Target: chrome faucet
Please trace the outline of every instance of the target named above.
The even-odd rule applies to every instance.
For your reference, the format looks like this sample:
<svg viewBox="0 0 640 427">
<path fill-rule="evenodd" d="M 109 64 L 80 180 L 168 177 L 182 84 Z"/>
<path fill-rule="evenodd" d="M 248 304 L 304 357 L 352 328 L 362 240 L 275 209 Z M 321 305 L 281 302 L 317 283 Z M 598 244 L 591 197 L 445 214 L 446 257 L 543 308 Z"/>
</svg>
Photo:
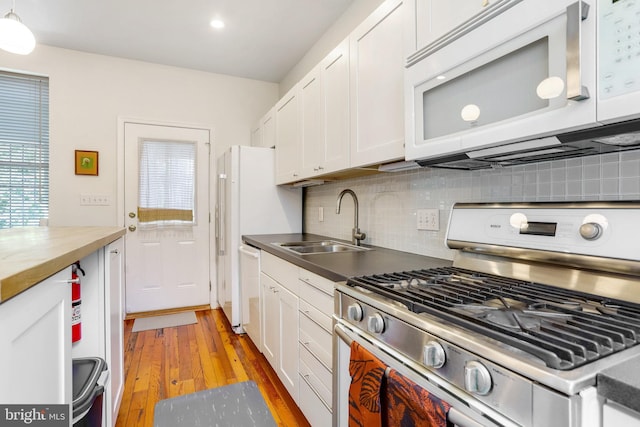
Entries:
<svg viewBox="0 0 640 427">
<path fill-rule="evenodd" d="M 358 221 L 358 213 L 359 209 L 358 204 L 358 200 L 356 194 L 350 189 L 345 189 L 338 195 L 336 211 L 336 214 L 340 214 L 341 203 L 342 199 L 345 194 L 349 194 L 352 196 L 354 203 L 354 227 L 352 230 L 352 243 L 360 247 L 360 241 L 366 238 L 366 234 L 361 232 L 359 228 Z"/>
</svg>

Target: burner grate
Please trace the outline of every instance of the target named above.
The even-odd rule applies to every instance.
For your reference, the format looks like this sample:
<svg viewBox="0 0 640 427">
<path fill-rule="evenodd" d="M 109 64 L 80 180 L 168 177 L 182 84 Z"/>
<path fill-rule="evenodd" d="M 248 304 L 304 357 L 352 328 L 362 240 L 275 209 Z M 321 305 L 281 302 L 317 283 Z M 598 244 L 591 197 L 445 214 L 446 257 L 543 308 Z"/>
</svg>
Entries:
<svg viewBox="0 0 640 427">
<path fill-rule="evenodd" d="M 551 286 L 481 273 L 452 267 L 351 278 L 346 285 L 363 288 L 404 305 L 409 310 L 418 314 L 425 313 L 442 319 L 509 345 L 539 358 L 549 367 L 561 370 L 572 369 L 598 359 L 638 344 L 640 333 L 640 307 L 630 303 L 602 299 L 597 296 Z"/>
</svg>

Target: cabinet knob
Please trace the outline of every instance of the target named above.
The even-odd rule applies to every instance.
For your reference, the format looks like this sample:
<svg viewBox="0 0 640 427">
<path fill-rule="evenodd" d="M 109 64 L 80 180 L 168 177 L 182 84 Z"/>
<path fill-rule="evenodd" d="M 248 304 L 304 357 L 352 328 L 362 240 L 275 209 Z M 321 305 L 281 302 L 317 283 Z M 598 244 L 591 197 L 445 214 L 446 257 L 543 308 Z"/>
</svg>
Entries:
<svg viewBox="0 0 640 427">
<path fill-rule="evenodd" d="M 137 227 L 134 225 L 130 225 L 128 228 L 129 231 L 132 232 L 136 231 Z"/>
</svg>

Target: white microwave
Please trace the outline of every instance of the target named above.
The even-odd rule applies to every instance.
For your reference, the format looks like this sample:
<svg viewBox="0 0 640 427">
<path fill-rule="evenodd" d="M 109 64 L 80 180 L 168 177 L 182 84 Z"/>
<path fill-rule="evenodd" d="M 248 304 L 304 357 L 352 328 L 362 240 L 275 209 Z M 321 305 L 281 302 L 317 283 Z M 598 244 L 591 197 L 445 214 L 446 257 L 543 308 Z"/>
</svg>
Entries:
<svg viewBox="0 0 640 427">
<path fill-rule="evenodd" d="M 488 153 L 494 158 L 517 159 L 512 153 L 533 153 L 527 158 L 534 160 L 560 158 L 573 148 L 556 136 L 563 134 L 640 117 L 640 31 L 640 0 L 541 0 L 502 0 L 501 9 L 469 20 L 408 57 L 405 79 L 406 137 L 405 154 L 407 160 L 418 160 L 421 165 L 438 164 L 438 159 L 480 159 Z M 619 149 L 609 143 L 602 151 L 575 150 L 571 155 L 582 155 Z M 630 144 L 627 138 L 622 149 L 630 149 L 640 142 L 640 133 Z M 640 122 L 623 129 L 640 130 Z M 415 26 L 421 23 L 413 17 L 411 21 Z"/>
</svg>

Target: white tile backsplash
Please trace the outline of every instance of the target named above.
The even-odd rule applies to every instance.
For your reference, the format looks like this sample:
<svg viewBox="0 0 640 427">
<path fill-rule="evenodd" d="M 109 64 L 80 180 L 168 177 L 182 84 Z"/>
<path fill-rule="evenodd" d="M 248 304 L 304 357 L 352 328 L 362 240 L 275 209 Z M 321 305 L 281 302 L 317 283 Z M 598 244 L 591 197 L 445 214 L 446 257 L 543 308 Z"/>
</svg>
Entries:
<svg viewBox="0 0 640 427">
<path fill-rule="evenodd" d="M 337 196 L 342 189 L 350 188 L 357 194 L 359 201 L 359 223 L 361 230 L 367 234 L 365 243 L 418 254 L 451 259 L 454 253 L 445 247 L 444 242 L 450 209 L 455 202 L 506 202 L 604 200 L 640 200 L 640 152 L 611 154 L 481 171 L 460 171 L 428 168 L 396 173 L 389 173 L 338 181 L 305 189 L 305 231 L 350 241 L 353 224 L 353 203 L 351 197 L 345 196 L 342 202 L 341 215 L 336 215 Z M 440 231 L 416 230 L 416 210 L 425 208 L 435 208 L 440 210 Z M 318 222 L 318 207 L 324 207 L 324 222 Z"/>
</svg>

